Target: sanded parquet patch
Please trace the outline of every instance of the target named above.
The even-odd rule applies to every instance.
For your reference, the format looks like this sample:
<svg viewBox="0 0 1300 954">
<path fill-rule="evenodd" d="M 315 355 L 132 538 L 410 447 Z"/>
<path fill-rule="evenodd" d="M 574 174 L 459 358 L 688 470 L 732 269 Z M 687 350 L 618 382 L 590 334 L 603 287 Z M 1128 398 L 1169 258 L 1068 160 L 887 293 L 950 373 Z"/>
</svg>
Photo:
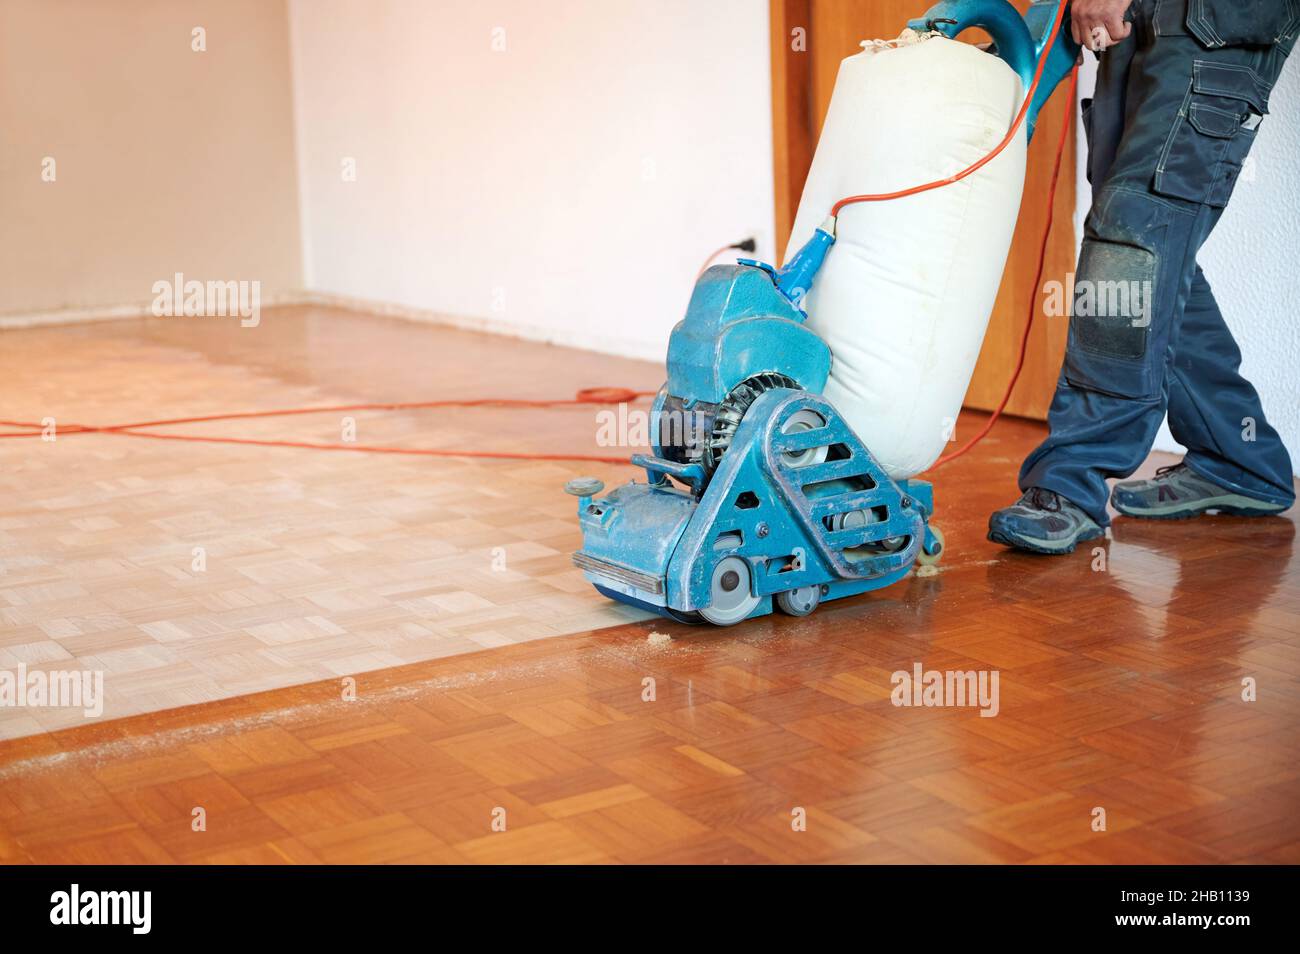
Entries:
<svg viewBox="0 0 1300 954">
<path fill-rule="evenodd" d="M 568 478 L 591 472 L 609 481 L 630 479 L 631 469 L 599 464 L 426 458 L 67 434 L 54 440 L 0 439 L 0 668 L 103 671 L 106 719 L 605 626 L 645 615 L 601 599 L 572 567 L 574 501 L 560 489 Z M 567 398 L 581 387 L 614 382 L 656 389 L 661 371 L 648 364 L 594 355 L 379 317 L 297 308 L 268 310 L 254 329 L 226 319 L 165 319 L 6 331 L 0 357 L 0 417 L 11 420 L 106 424 L 272 408 L 467 397 Z M 616 454 L 636 449 L 597 447 L 597 407 L 553 410 L 436 409 L 221 421 L 164 428 L 177 433 L 338 443 L 348 425 L 363 444 Z M 84 719 L 79 709 L 0 708 L 0 739 L 72 725 Z"/>
</svg>

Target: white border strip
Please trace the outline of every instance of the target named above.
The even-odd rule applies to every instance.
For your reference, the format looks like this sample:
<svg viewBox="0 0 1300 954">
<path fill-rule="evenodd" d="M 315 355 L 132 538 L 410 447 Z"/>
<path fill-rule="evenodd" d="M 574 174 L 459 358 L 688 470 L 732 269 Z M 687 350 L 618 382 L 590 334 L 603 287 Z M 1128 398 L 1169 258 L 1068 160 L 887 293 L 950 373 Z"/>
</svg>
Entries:
<svg viewBox="0 0 1300 954">
<path fill-rule="evenodd" d="M 291 290 L 269 294 L 262 303 L 262 308 L 293 306 L 318 306 L 400 319 L 607 354 L 620 357 L 658 362 L 663 360 L 662 348 L 652 348 L 644 342 L 627 338 L 570 331 L 560 332 L 548 327 L 480 317 L 453 315 L 417 307 L 326 292 L 302 290 Z M 25 313 L 0 314 L 0 331 L 38 327 L 137 319 L 153 317 L 150 303 L 60 309 Z"/>
</svg>

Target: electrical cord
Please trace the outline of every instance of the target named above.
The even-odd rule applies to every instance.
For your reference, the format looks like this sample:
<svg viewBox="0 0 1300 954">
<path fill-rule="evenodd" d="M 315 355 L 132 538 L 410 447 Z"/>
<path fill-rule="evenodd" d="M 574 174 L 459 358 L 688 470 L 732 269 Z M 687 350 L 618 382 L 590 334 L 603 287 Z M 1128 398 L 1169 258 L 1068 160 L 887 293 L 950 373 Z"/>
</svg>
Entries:
<svg viewBox="0 0 1300 954">
<path fill-rule="evenodd" d="M 889 201 L 918 194 L 954 184 L 970 176 L 1000 155 L 1016 137 L 1028 114 L 1047 63 L 1052 46 L 1050 41 L 1045 44 L 1038 61 L 1033 79 L 1014 122 L 1001 142 L 990 152 L 979 160 L 952 176 L 889 193 L 852 195 L 841 199 L 832 206 L 831 217 L 837 217 L 841 210 L 849 205 L 868 202 Z M 1051 26 L 1045 36 L 1055 38 L 1061 22 L 1066 3 L 1062 0 L 1058 4 Z"/>
<path fill-rule="evenodd" d="M 933 470 L 967 453 L 988 434 L 1004 410 L 1023 368 L 1045 262 L 1048 242 L 1053 223 L 1054 203 L 1064 149 L 1073 116 L 1073 102 L 1077 90 L 1078 66 L 1071 71 L 1069 104 L 1058 145 L 1048 201 L 1048 216 L 1042 242 L 1035 281 L 1030 297 L 1030 313 L 1023 332 L 1016 366 L 998 406 L 979 433 L 964 445 L 951 453 L 940 457 L 928 470 Z M 1052 46 L 1051 39 L 1044 46 L 1036 67 L 1033 79 L 1012 125 L 1000 143 L 984 157 L 952 176 L 889 193 L 863 194 L 844 197 L 834 204 L 830 214 L 835 218 L 845 208 L 853 204 L 893 200 L 918 194 L 955 184 L 978 171 L 1003 152 L 1016 137 L 1027 116 L 1041 81 Z M 1059 2 L 1050 27 L 1045 36 L 1055 38 L 1060 28 L 1065 9 L 1065 2 Z"/>
<path fill-rule="evenodd" d="M 752 236 L 741 241 L 720 247 L 711 253 L 706 259 L 696 275 L 697 283 L 718 256 L 729 250 L 739 250 L 753 254 L 757 248 L 757 240 Z"/>
<path fill-rule="evenodd" d="M 1037 310 L 1039 290 L 1041 286 L 1049 240 L 1053 228 L 1055 199 L 1059 182 L 1063 155 L 1073 117 L 1073 104 L 1078 82 L 1078 66 L 1071 73 L 1068 101 L 1072 106 L 1065 111 L 1065 118 L 1057 145 L 1054 169 L 1048 194 L 1047 219 L 1043 233 L 1034 284 L 1030 296 L 1029 312 L 1022 333 L 1016 365 L 998 405 L 980 431 L 960 448 L 939 458 L 928 470 L 933 470 L 967 453 L 987 435 L 1000 418 L 1018 381 L 1026 360 L 1029 339 Z"/>
<path fill-rule="evenodd" d="M 493 398 L 387 403 L 368 403 L 225 413 L 98 426 L 71 423 L 57 427 L 56 435 L 85 434 L 103 434 L 164 440 L 423 456 L 520 460 L 577 461 L 628 465 L 627 457 L 576 454 L 485 451 L 432 448 L 406 448 L 348 443 L 334 443 L 155 433 L 144 429 L 168 425 L 313 414 L 384 410 L 405 410 L 454 407 L 471 408 L 545 409 L 550 408 L 613 405 L 631 402 L 658 393 L 617 387 L 597 387 L 580 390 L 572 399 L 535 400 Z M 0 420 L 0 425 L 29 430 L 0 433 L 0 438 L 41 437 L 44 425 L 30 422 Z"/>
</svg>

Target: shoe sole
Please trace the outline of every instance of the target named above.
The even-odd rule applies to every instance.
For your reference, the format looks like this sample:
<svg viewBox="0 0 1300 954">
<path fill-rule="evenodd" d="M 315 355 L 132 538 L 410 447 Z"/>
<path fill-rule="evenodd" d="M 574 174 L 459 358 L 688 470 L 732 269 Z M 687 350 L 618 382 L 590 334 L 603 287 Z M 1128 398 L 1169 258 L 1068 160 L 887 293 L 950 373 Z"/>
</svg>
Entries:
<svg viewBox="0 0 1300 954">
<path fill-rule="evenodd" d="M 1182 505 L 1171 505 L 1161 508 L 1138 509 L 1125 506 L 1112 499 L 1111 503 L 1120 514 L 1140 519 L 1173 520 L 1188 519 L 1206 514 L 1212 511 L 1233 516 L 1255 517 L 1276 515 L 1286 511 L 1287 507 L 1269 504 L 1240 495 L 1231 494 Z"/>
<path fill-rule="evenodd" d="M 1074 552 L 1078 543 L 1104 537 L 1104 528 L 1097 528 L 1091 531 L 1083 530 L 1067 542 L 1045 540 L 1040 538 L 1016 537 L 999 530 L 990 530 L 987 536 L 988 541 L 1040 555 L 1064 555 Z"/>
</svg>

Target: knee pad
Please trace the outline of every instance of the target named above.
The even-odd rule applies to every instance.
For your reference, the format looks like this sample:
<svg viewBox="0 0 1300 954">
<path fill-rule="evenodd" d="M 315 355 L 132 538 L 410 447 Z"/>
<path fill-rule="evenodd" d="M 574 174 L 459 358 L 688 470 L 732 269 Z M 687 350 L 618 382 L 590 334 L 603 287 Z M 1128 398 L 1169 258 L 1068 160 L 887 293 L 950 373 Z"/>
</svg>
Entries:
<svg viewBox="0 0 1300 954">
<path fill-rule="evenodd" d="M 1167 340 L 1166 316 L 1172 299 L 1161 286 L 1162 245 L 1169 228 L 1170 209 L 1157 199 L 1138 193 L 1115 190 L 1102 196 L 1089 217 L 1076 278 L 1064 375 L 1073 386 L 1129 398 L 1148 399 L 1158 396 L 1162 384 L 1163 342 Z"/>
</svg>

